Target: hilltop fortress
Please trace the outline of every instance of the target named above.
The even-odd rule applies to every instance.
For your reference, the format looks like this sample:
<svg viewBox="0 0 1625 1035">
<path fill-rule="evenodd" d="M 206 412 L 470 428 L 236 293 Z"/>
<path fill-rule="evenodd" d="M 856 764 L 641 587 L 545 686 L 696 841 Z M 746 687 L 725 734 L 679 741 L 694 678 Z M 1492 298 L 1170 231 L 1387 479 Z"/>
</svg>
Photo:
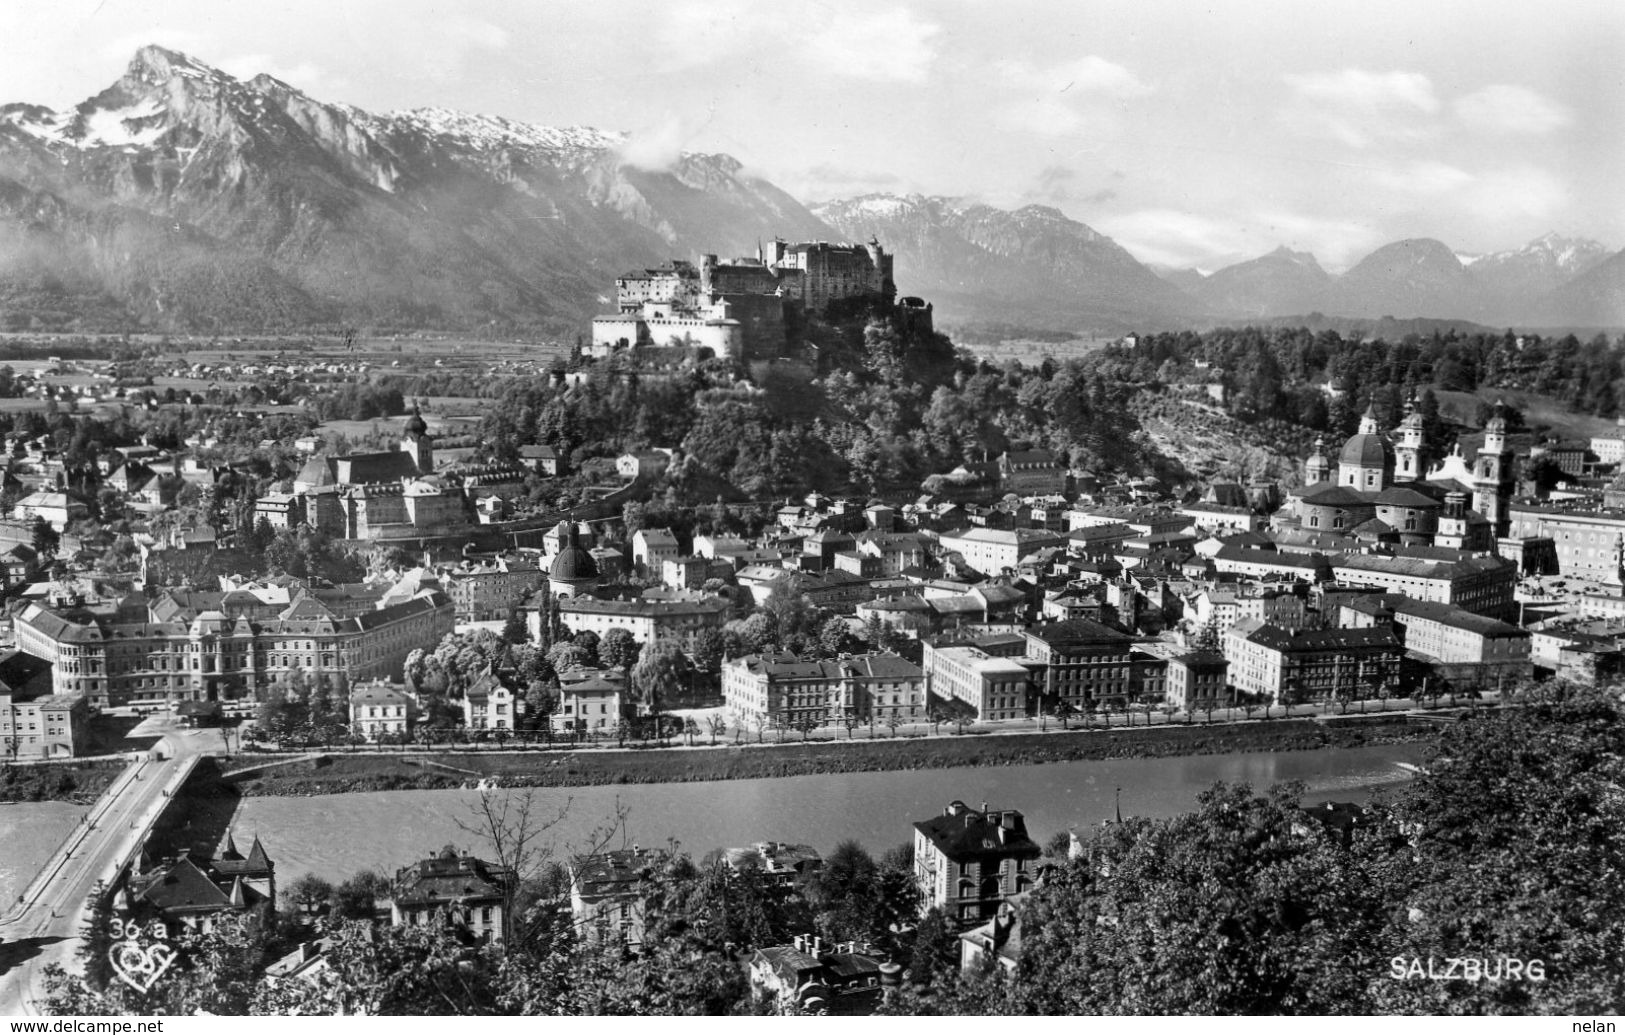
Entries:
<svg viewBox="0 0 1625 1035">
<path fill-rule="evenodd" d="M 744 360 L 776 356 L 784 349 L 788 330 L 806 316 L 824 316 L 841 303 L 859 301 L 890 308 L 919 328 L 931 330 L 931 306 L 919 298 L 896 299 L 892 257 L 875 239 L 864 245 L 817 242 L 790 243 L 776 239 L 767 251 L 758 246 L 757 255 L 720 262 L 715 254 L 704 255 L 700 264 L 674 259 L 658 267 L 629 271 L 616 279 L 616 313 L 593 318 L 590 354 L 601 357 L 619 349 L 643 347 L 701 347 L 711 349 L 717 357 Z"/>
</svg>

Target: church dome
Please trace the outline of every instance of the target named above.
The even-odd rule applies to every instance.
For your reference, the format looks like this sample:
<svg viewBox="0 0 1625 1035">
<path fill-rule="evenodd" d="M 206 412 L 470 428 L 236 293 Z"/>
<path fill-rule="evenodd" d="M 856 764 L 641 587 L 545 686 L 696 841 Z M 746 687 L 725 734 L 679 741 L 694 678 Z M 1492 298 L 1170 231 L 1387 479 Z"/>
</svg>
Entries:
<svg viewBox="0 0 1625 1035">
<path fill-rule="evenodd" d="M 1385 469 L 1394 463 L 1394 451 L 1392 445 L 1379 431 L 1374 408 L 1369 406 L 1359 425 L 1358 433 L 1347 440 L 1340 454 L 1339 464 L 1348 466 Z"/>
<path fill-rule="evenodd" d="M 419 411 L 414 410 L 413 414 L 408 418 L 405 424 L 405 432 L 409 435 L 423 435 L 427 434 L 427 426 Z"/>
<path fill-rule="evenodd" d="M 549 579 L 560 581 L 578 581 L 597 577 L 598 571 L 596 562 L 588 551 L 573 545 L 562 550 L 553 560 L 549 569 Z"/>
<path fill-rule="evenodd" d="M 597 578 L 599 574 L 597 563 L 590 553 L 579 545 L 577 528 L 573 522 L 563 520 L 558 527 L 561 537 L 560 551 L 549 566 L 549 581 L 564 583 L 584 581 Z"/>
<path fill-rule="evenodd" d="M 1387 466 L 1393 462 L 1393 448 L 1386 438 L 1376 433 L 1366 433 L 1353 435 L 1345 444 L 1340 454 L 1339 463 L 1347 465 L 1378 468 Z"/>
</svg>

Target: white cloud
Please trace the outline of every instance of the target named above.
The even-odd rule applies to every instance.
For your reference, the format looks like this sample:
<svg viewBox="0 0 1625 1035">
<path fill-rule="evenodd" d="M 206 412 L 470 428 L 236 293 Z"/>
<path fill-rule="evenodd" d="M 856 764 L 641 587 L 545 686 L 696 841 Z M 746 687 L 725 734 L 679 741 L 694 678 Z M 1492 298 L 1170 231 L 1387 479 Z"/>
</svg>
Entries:
<svg viewBox="0 0 1625 1035">
<path fill-rule="evenodd" d="M 815 65 L 846 76 L 868 80 L 919 83 L 925 80 L 936 57 L 935 39 L 941 32 L 940 26 L 919 19 L 908 9 L 894 8 L 841 14 L 805 40 L 806 53 Z"/>
<path fill-rule="evenodd" d="M 1100 219 L 1099 228 L 1119 242 L 1138 260 L 1178 268 L 1195 267 L 1210 270 L 1254 258 L 1283 245 L 1312 253 L 1327 270 L 1342 269 L 1377 245 L 1384 238 L 1376 228 L 1349 220 L 1321 217 L 1284 210 L 1257 210 L 1239 218 L 1206 216 L 1174 209 L 1145 209 Z"/>
<path fill-rule="evenodd" d="M 1417 161 L 1404 166 L 1379 169 L 1373 175 L 1373 181 L 1380 186 L 1402 193 L 1433 195 L 1438 195 L 1461 189 L 1475 180 L 1471 174 L 1457 167 L 1439 161 Z"/>
<path fill-rule="evenodd" d="M 1288 74 L 1283 78 L 1299 96 L 1312 101 L 1338 107 L 1372 110 L 1399 107 L 1430 113 L 1439 110 L 1439 103 L 1429 79 L 1421 73 L 1394 72 L 1376 73 L 1354 68 L 1350 68 L 1330 73 Z"/>
<path fill-rule="evenodd" d="M 1254 218 L 1260 228 L 1259 234 L 1292 249 L 1312 252 L 1320 264 L 1330 272 L 1345 269 L 1384 241 L 1383 234 L 1369 224 L 1342 219 L 1312 216 L 1281 210 L 1266 210 L 1255 213 Z"/>
<path fill-rule="evenodd" d="M 448 36 L 454 43 L 473 48 L 499 50 L 507 48 L 510 38 L 508 31 L 488 22 L 472 18 L 458 17 L 441 26 L 439 30 Z"/>
<path fill-rule="evenodd" d="M 1514 85 L 1499 84 L 1489 86 L 1460 98 L 1453 104 L 1457 117 L 1470 128 L 1491 134 L 1524 135 L 1541 135 L 1568 125 L 1572 122 L 1572 115 L 1568 108 L 1532 90 Z"/>
<path fill-rule="evenodd" d="M 1117 112 L 1129 101 L 1152 93 L 1154 89 L 1125 67 L 1093 54 L 1041 70 L 1011 61 L 998 63 L 998 79 L 1025 95 L 1007 105 L 999 120 L 1006 127 L 1048 136 L 1064 136 L 1087 132 L 1104 135 L 1114 131 L 1118 124 Z"/>
<path fill-rule="evenodd" d="M 307 61 L 292 65 L 281 65 L 268 55 L 252 54 L 225 59 L 217 63 L 217 67 L 238 79 L 247 80 L 263 73 L 304 90 L 313 90 L 325 84 L 325 76 L 315 64 Z"/>
<path fill-rule="evenodd" d="M 620 160 L 627 165 L 648 170 L 660 170 L 672 167 L 682 155 L 686 145 L 699 130 L 680 115 L 669 113 L 664 119 L 633 131 L 619 150 Z"/>
<path fill-rule="evenodd" d="M 937 57 L 937 41 L 942 28 L 902 7 L 834 10 L 809 7 L 790 8 L 748 0 L 707 0 L 669 4 L 662 12 L 659 28 L 648 36 L 655 45 L 649 58 L 665 71 L 678 71 L 724 61 L 738 61 L 770 52 L 780 55 L 775 61 L 800 60 L 817 72 L 880 82 L 923 83 Z M 646 46 L 648 41 L 630 40 L 630 47 Z"/>
<path fill-rule="evenodd" d="M 1081 58 L 1045 69 L 1037 69 L 1015 62 L 1001 62 L 998 67 L 1002 78 L 1025 89 L 1064 97 L 1069 94 L 1081 97 L 1105 97 L 1127 99 L 1150 94 L 1154 90 L 1125 67 L 1095 55 L 1088 55 Z"/>
<path fill-rule="evenodd" d="M 1258 243 L 1245 227 L 1232 220 L 1221 220 L 1173 209 L 1145 209 L 1102 218 L 1099 222 L 1099 229 L 1114 239 L 1142 262 L 1157 263 L 1176 268 L 1195 266 L 1223 265 L 1249 255 L 1258 248 Z"/>
<path fill-rule="evenodd" d="M 1371 72 L 1353 67 L 1333 72 L 1284 75 L 1283 79 L 1293 92 L 1293 100 L 1282 117 L 1293 128 L 1307 135 L 1327 137 L 1351 147 L 1364 148 L 1381 139 L 1418 137 L 1424 134 L 1428 117 L 1438 112 L 1441 106 L 1430 80 L 1424 74 L 1411 72 Z"/>
<path fill-rule="evenodd" d="M 200 32 L 185 29 L 156 27 L 152 29 L 124 35 L 109 41 L 99 48 L 100 55 L 109 61 L 128 62 L 139 48 L 149 45 L 155 45 L 186 54 L 206 63 L 210 63 L 211 38 Z"/>
<path fill-rule="evenodd" d="M 1532 218 L 1547 218 L 1555 215 L 1568 202 L 1568 192 L 1562 180 L 1551 173 L 1534 166 L 1519 166 L 1480 174 L 1470 187 L 1455 196 L 1460 207 L 1470 215 L 1497 219 Z"/>
</svg>

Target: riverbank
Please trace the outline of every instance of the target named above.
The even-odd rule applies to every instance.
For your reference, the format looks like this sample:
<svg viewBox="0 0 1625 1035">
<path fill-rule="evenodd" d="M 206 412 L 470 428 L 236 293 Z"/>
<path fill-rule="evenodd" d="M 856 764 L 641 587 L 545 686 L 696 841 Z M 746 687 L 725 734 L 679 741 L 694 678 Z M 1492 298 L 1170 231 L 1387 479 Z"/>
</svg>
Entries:
<svg viewBox="0 0 1625 1035">
<path fill-rule="evenodd" d="M 559 752 L 408 753 L 383 755 L 327 755 L 259 772 L 231 781 L 243 796 L 303 796 L 406 789 L 456 789 L 490 779 L 503 786 L 558 787 L 754 779 L 837 773 L 1027 765 L 1075 761 L 1150 758 L 1193 755 L 1333 749 L 1433 740 L 1439 727 L 1399 716 L 1356 723 L 1322 723 L 1304 718 L 1215 725 L 1180 725 L 1131 729 L 1054 731 L 1003 735 L 967 735 L 702 748 Z M 263 765 L 265 759 L 239 756 L 227 770 Z"/>
<path fill-rule="evenodd" d="M 58 801 L 87 804 L 99 797 L 125 767 L 123 762 L 90 762 L 82 764 L 16 765 L 0 766 L 0 802 L 35 802 Z"/>
</svg>

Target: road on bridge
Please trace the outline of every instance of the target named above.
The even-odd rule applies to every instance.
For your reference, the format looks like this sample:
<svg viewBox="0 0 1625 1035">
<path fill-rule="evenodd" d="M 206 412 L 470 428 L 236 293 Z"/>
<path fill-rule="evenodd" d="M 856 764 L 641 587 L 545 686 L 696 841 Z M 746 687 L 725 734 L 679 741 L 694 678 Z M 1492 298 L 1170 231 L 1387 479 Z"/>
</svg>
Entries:
<svg viewBox="0 0 1625 1035">
<path fill-rule="evenodd" d="M 143 722 L 130 736 L 162 738 L 113 784 L 64 843 L 25 892 L 23 902 L 10 904 L 0 923 L 0 1003 L 0 1015 L 38 1014 L 44 993 L 43 968 L 52 962 L 76 970 L 74 956 L 89 913 L 90 898 L 99 883 L 109 882 L 121 864 L 133 852 L 166 801 L 201 755 L 221 753 L 226 747 L 222 730 L 185 730 L 177 728 L 168 715 Z"/>
</svg>

